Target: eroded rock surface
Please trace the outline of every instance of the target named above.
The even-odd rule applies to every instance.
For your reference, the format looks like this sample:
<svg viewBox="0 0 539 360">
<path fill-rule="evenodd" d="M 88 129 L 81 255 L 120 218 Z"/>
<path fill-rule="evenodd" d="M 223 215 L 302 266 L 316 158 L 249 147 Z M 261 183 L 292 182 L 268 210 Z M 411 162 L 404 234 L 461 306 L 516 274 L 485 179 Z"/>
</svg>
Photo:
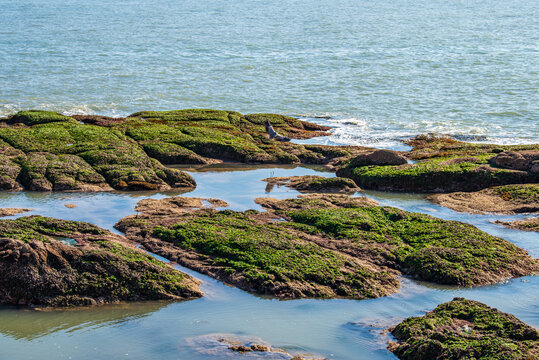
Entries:
<svg viewBox="0 0 539 360">
<path fill-rule="evenodd" d="M 532 217 L 525 219 L 512 221 L 510 222 L 500 221 L 496 221 L 497 224 L 500 224 L 504 226 L 509 228 L 527 231 L 532 231 L 539 232 L 539 217 Z"/>
<path fill-rule="evenodd" d="M 519 359 L 524 360 L 535 359 L 539 358 L 539 334 L 536 329 L 522 322 L 512 315 L 503 312 L 476 301 L 456 298 L 451 301 L 440 305 L 432 311 L 421 317 L 408 318 L 390 330 L 399 342 L 390 344 L 388 348 L 402 360 L 463 359 L 489 359 L 496 360 Z"/>
<path fill-rule="evenodd" d="M 511 278 L 539 272 L 539 262 L 531 257 L 523 250 L 504 240 L 487 234 L 468 224 L 438 219 L 389 207 L 380 207 L 371 199 L 332 194 L 313 194 L 285 200 L 262 198 L 255 200 L 269 211 L 263 212 L 252 210 L 241 212 L 190 206 L 193 200 L 178 198 L 153 201 L 149 210 L 144 202 L 137 210 L 142 213 L 122 219 L 115 227 L 149 250 L 185 266 L 250 292 L 272 295 L 283 298 L 322 297 L 343 297 L 360 299 L 384 296 L 395 292 L 399 287 L 398 275 L 405 274 L 437 283 L 470 286 L 489 284 Z"/>
<path fill-rule="evenodd" d="M 0 303 L 45 307 L 90 305 L 126 301 L 135 301 L 169 299 L 174 300 L 189 299 L 202 296 L 198 281 L 149 256 L 129 243 L 125 238 L 87 223 L 61 220 L 36 216 L 32 216 L 11 220 L 0 220 Z"/>
</svg>

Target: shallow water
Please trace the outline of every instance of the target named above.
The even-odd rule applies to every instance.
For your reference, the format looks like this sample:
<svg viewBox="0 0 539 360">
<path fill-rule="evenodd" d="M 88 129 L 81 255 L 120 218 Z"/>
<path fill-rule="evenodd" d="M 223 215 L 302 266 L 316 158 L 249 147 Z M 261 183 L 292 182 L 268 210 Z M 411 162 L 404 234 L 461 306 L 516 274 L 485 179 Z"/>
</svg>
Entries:
<svg viewBox="0 0 539 360">
<path fill-rule="evenodd" d="M 359 301 L 349 300 L 315 300 L 311 299 L 284 301 L 259 297 L 225 285 L 209 277 L 178 267 L 182 270 L 202 280 L 203 298 L 179 303 L 151 303 L 118 305 L 66 311 L 38 312 L 0 306 L 0 359 L 93 359 L 97 358 L 120 359 L 216 359 L 220 357 L 198 353 L 189 343 L 190 338 L 217 333 L 229 333 L 259 337 L 275 346 L 283 348 L 293 353 L 319 354 L 332 359 L 397 359 L 385 348 L 389 336 L 381 334 L 382 330 L 398 323 L 400 319 L 421 314 L 456 296 L 478 300 L 512 314 L 531 325 L 539 327 L 539 276 L 521 278 L 492 286 L 460 289 L 402 278 L 402 289 L 396 294 L 383 298 Z M 174 194 L 168 193 L 106 193 L 86 194 L 32 193 L 28 192 L 8 193 L 0 193 L 2 206 L 35 208 L 35 213 L 63 218 L 85 220 L 110 229 L 114 223 L 122 217 L 132 213 L 136 202 L 144 198 L 158 198 Z M 249 167 L 247 171 L 223 171 L 219 169 L 191 172 L 198 184 L 197 189 L 184 196 L 213 197 L 225 200 L 235 209 L 260 208 L 252 201 L 259 196 L 287 198 L 300 193 L 283 187 L 275 187 L 268 193 L 261 179 L 272 176 L 315 174 L 331 177 L 335 174 L 304 168 L 272 168 Z M 507 229 L 489 222 L 495 219 L 515 219 L 523 216 L 474 215 L 457 213 L 426 201 L 424 195 L 369 192 L 356 196 L 369 196 L 383 204 L 426 213 L 443 218 L 469 222 L 488 232 L 506 239 L 526 249 L 534 256 L 539 256 L 539 244 L 536 234 Z M 62 206 L 67 201 L 78 206 L 69 209 Z"/>
<path fill-rule="evenodd" d="M 400 138 L 428 131 L 487 137 L 496 143 L 539 142 L 539 81 L 537 3 L 529 0 L 496 1 L 392 0 L 329 0 L 309 1 L 173 0 L 87 1 L 59 0 L 29 1 L 0 0 L 0 116 L 29 108 L 50 109 L 67 113 L 123 115 L 142 110 L 190 108 L 223 108 L 247 113 L 262 112 L 331 116 L 329 124 L 337 125 L 335 142 L 380 146 L 395 146 Z"/>
</svg>

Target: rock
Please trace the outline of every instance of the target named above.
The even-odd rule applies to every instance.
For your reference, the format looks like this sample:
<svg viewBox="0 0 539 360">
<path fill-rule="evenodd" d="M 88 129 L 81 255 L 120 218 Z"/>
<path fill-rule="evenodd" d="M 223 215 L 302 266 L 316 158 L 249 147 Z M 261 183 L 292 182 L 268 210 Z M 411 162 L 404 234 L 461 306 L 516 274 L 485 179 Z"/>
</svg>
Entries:
<svg viewBox="0 0 539 360">
<path fill-rule="evenodd" d="M 390 330 L 398 341 L 389 345 L 388 349 L 404 360 L 459 359 L 490 359 L 494 360 L 517 359 L 527 360 L 535 358 L 539 351 L 539 332 L 532 327 L 522 322 L 513 316 L 502 312 L 479 302 L 455 297 L 452 301 L 440 305 L 432 311 L 421 317 L 412 317 L 405 320 Z"/>
<path fill-rule="evenodd" d="M 524 145 L 504 146 L 488 144 L 473 144 L 461 142 L 447 137 L 425 136 L 419 136 L 408 142 L 415 147 L 405 155 L 416 163 L 397 165 L 375 165 L 365 166 L 370 163 L 365 160 L 351 161 L 342 165 L 337 171 L 336 175 L 353 179 L 360 188 L 388 191 L 415 192 L 437 192 L 478 191 L 485 188 L 510 184 L 533 183 L 539 182 L 539 174 L 531 171 L 531 165 L 539 155 L 539 145 Z M 494 167 L 499 163 L 490 159 L 510 159 L 515 160 L 511 168 Z M 506 154 L 513 154 L 514 159 Z M 507 165 L 511 162 L 502 162 Z"/>
<path fill-rule="evenodd" d="M 367 154 L 361 154 L 351 160 L 350 166 L 358 167 L 362 166 L 375 165 L 381 166 L 394 165 L 398 165 L 407 164 L 407 159 L 396 151 L 384 150 L 377 150 Z"/>
<path fill-rule="evenodd" d="M 447 207 L 453 210 L 472 213 L 492 213 L 505 214 L 534 213 L 539 212 L 539 184 L 521 184 L 517 185 L 508 185 L 484 189 L 477 192 L 456 192 L 444 194 L 437 194 L 429 196 L 428 199 L 442 206 Z"/>
<path fill-rule="evenodd" d="M 14 220 L 0 220 L 0 271 L 3 275 L 0 279 L 0 303 L 38 307 L 80 306 L 127 301 L 162 300 L 175 300 L 190 299 L 202 296 L 198 281 L 153 258 L 129 243 L 125 238 L 87 223 L 61 220 L 36 216 L 18 218 Z M 77 246 L 67 245 L 58 240 L 59 237 L 74 239 Z"/>
<path fill-rule="evenodd" d="M 33 209 L 21 208 L 0 208 L 0 217 L 12 216 L 17 214 L 26 212 L 33 211 Z"/>
<path fill-rule="evenodd" d="M 247 352 L 249 352 L 254 351 L 250 348 L 252 347 L 249 347 L 241 345 L 232 345 L 234 346 L 230 346 L 227 348 L 233 351 L 242 353 Z"/>
<path fill-rule="evenodd" d="M 143 245 L 146 249 L 189 268 L 250 292 L 285 298 L 333 298 L 338 297 L 361 299 L 385 296 L 397 291 L 399 287 L 399 276 L 403 274 L 438 283 L 465 286 L 474 286 L 490 284 L 539 271 L 539 261 L 530 257 L 525 251 L 502 239 L 489 235 L 470 225 L 453 221 L 448 221 L 389 207 L 380 207 L 368 198 L 331 194 L 313 194 L 282 200 L 266 198 L 255 199 L 267 212 L 251 210 L 240 212 L 228 210 L 219 211 L 210 207 L 201 208 L 202 200 L 178 197 L 159 200 L 143 200 L 137 210 L 139 214 L 126 217 L 114 226 L 128 238 Z"/>
<path fill-rule="evenodd" d="M 67 208 L 76 208 L 77 206 L 78 205 L 74 204 L 67 203 L 63 205 Z"/>
<path fill-rule="evenodd" d="M 499 220 L 494 223 L 496 223 L 512 229 L 516 229 L 526 231 L 532 231 L 539 232 L 539 217 L 532 217 L 526 219 L 511 221 L 512 222 L 499 221 Z"/>
<path fill-rule="evenodd" d="M 272 187 L 275 185 L 280 186 L 285 186 L 303 192 L 326 192 L 330 193 L 339 192 L 351 192 L 362 191 L 351 179 L 339 177 L 325 177 L 319 176 L 307 175 L 305 176 L 275 177 L 263 179 L 262 181 L 268 182 L 268 185 Z"/>
<path fill-rule="evenodd" d="M 499 154 L 489 160 L 490 164 L 495 167 L 507 168 L 517 170 L 527 170 L 530 161 L 526 159 L 522 154 L 512 151 L 507 151 Z"/>
</svg>

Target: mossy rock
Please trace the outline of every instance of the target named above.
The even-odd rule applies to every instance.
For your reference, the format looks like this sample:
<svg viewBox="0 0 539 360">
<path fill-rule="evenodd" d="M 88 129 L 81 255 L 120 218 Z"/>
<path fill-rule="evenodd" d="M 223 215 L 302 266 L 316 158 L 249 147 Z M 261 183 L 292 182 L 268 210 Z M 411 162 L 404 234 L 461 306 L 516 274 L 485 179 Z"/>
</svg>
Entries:
<svg viewBox="0 0 539 360">
<path fill-rule="evenodd" d="M 530 257 L 525 251 L 502 239 L 487 234 L 468 224 L 438 219 L 389 207 L 377 207 L 370 199 L 328 194 L 316 194 L 294 199 L 280 200 L 265 198 L 256 201 L 269 211 L 261 213 L 253 210 L 241 212 L 222 210 L 189 208 L 181 198 L 154 200 L 152 206 L 156 211 L 143 207 L 136 207 L 140 214 L 122 219 L 115 227 L 132 240 L 142 244 L 151 251 L 186 266 L 248 291 L 286 298 L 315 297 L 345 297 L 358 299 L 383 296 L 396 291 L 399 286 L 398 277 L 401 273 L 437 283 L 464 286 L 492 284 L 509 278 L 533 274 L 539 271 L 539 261 Z"/>
<path fill-rule="evenodd" d="M 55 112 L 40 110 L 28 110 L 26 111 L 21 111 L 12 116 L 8 119 L 8 123 L 11 124 L 21 123 L 30 126 L 40 124 L 55 122 L 78 122 L 71 117 L 60 114 Z"/>
<path fill-rule="evenodd" d="M 157 260 L 131 245 L 122 237 L 87 223 L 61 220 L 37 216 L 9 220 L 0 220 L 0 270 L 2 274 L 0 281 L 0 303 L 44 307 L 91 305 L 124 301 L 165 300 L 189 299 L 202 296 L 196 280 Z M 63 243 L 61 238 L 68 238 L 77 243 L 74 247 Z"/>
<path fill-rule="evenodd" d="M 408 318 L 390 331 L 399 342 L 390 344 L 389 349 L 401 359 L 406 360 L 461 359 L 504 360 L 508 359 L 521 360 L 535 359 L 539 357 L 539 334 L 536 329 L 522 322 L 512 315 L 503 312 L 476 301 L 456 298 L 451 301 L 440 305 L 424 316 Z"/>
<path fill-rule="evenodd" d="M 522 151 L 539 150 L 539 145 L 527 145 L 505 146 L 486 144 L 469 144 L 445 137 L 424 137 L 418 136 L 409 142 L 416 146 L 405 155 L 409 158 L 418 162 L 411 164 L 381 166 L 371 165 L 358 166 L 353 159 L 337 170 L 337 175 L 351 178 L 362 188 L 369 189 L 411 192 L 437 192 L 476 191 L 489 187 L 510 184 L 533 183 L 539 182 L 539 174 L 528 171 L 523 171 L 494 167 L 489 164 L 489 160 L 496 156 L 500 151 Z"/>
</svg>

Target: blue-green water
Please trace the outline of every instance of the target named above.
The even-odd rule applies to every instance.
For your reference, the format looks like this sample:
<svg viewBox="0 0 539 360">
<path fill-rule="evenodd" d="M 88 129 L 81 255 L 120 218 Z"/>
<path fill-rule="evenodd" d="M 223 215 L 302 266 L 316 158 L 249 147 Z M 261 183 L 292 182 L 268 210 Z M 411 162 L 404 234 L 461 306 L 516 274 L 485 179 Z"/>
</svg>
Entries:
<svg viewBox="0 0 539 360">
<path fill-rule="evenodd" d="M 338 125 L 333 141 L 381 146 L 395 145 L 400 138 L 430 130 L 459 135 L 487 136 L 488 140 L 500 143 L 539 142 L 539 30 L 537 2 L 526 0 L 497 1 L 393 0 L 293 0 L 289 1 L 145 0 L 40 0 L 0 0 L 0 114 L 10 114 L 20 109 L 39 108 L 69 113 L 95 113 L 121 116 L 140 110 L 201 107 L 230 109 L 242 112 L 274 112 L 290 114 L 331 116 L 330 124 Z"/>
</svg>

